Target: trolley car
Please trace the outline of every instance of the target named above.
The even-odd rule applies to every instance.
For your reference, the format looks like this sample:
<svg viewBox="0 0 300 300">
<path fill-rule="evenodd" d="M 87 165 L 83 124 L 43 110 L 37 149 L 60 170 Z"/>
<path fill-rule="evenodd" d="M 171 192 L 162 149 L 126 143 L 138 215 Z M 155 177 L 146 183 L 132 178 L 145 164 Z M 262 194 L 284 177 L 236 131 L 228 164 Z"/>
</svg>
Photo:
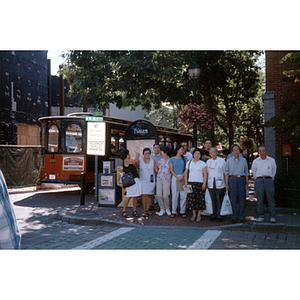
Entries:
<svg viewBox="0 0 300 300">
<path fill-rule="evenodd" d="M 81 173 L 85 173 L 85 181 L 87 189 L 91 189 L 94 187 L 95 173 L 95 155 L 87 155 L 87 122 L 84 118 L 92 113 L 84 113 L 80 112 L 71 114 L 66 116 L 54 116 L 42 117 L 38 120 L 41 122 L 41 142 L 43 151 L 42 154 L 41 174 L 40 181 L 48 183 L 64 183 L 66 184 L 80 182 Z M 119 157 L 120 151 L 128 146 L 125 136 L 126 129 L 135 122 L 104 116 L 102 121 L 106 123 L 105 155 L 100 157 L 99 155 L 98 168 L 99 173 L 103 173 L 103 161 L 112 161 L 114 171 L 121 165 L 121 161 Z M 162 146 L 169 146 L 173 151 L 176 145 L 184 140 L 191 146 L 192 142 L 192 135 L 180 133 L 175 129 L 161 126 L 154 126 L 150 122 L 143 120 L 139 120 L 142 122 L 147 122 L 156 128 L 155 143 L 159 143 Z"/>
</svg>

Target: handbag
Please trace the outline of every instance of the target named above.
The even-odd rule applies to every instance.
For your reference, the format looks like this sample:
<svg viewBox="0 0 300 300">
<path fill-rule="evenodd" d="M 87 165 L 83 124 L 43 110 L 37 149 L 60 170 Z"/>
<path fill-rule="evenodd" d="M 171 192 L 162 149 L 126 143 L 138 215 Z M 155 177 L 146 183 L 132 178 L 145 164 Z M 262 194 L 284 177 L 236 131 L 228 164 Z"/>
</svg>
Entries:
<svg viewBox="0 0 300 300">
<path fill-rule="evenodd" d="M 232 215 L 232 208 L 228 192 L 227 190 L 223 200 L 220 212 L 220 215 L 223 216 L 228 215 Z"/>
<path fill-rule="evenodd" d="M 176 190 L 179 192 L 184 191 L 184 187 L 185 183 L 184 180 L 180 181 L 176 180 Z"/>
<path fill-rule="evenodd" d="M 213 214 L 213 209 L 211 197 L 208 189 L 206 189 L 205 196 L 205 201 L 206 209 L 200 213 L 202 214 L 200 215 L 209 215 Z"/>
<path fill-rule="evenodd" d="M 129 172 L 130 173 L 125 173 L 121 178 L 122 183 L 123 187 L 123 188 L 127 188 L 135 184 L 135 181 L 133 177 L 133 174 Z"/>
</svg>

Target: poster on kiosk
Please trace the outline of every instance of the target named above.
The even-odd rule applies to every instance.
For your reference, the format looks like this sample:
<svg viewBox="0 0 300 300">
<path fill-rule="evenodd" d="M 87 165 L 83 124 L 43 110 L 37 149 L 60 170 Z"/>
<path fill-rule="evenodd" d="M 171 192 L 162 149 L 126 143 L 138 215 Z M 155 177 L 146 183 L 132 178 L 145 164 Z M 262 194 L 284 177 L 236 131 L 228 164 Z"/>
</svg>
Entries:
<svg viewBox="0 0 300 300">
<path fill-rule="evenodd" d="M 153 144 L 158 142 L 158 135 L 155 126 L 151 123 L 145 120 L 137 120 L 129 125 L 125 131 L 124 135 L 125 139 L 126 147 L 129 150 L 131 157 L 135 157 L 136 153 L 140 153 L 141 158 L 143 155 L 143 149 L 147 147 L 151 149 L 151 152 L 153 152 Z"/>
</svg>

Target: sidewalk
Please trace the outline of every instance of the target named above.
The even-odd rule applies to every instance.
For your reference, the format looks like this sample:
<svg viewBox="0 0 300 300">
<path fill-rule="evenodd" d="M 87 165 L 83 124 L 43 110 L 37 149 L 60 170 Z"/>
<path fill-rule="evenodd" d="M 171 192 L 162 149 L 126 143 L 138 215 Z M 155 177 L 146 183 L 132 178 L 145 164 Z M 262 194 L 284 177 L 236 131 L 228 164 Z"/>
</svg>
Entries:
<svg viewBox="0 0 300 300">
<path fill-rule="evenodd" d="M 231 216 L 225 216 L 222 222 L 210 221 L 210 216 L 203 216 L 200 223 L 190 221 L 192 213 L 188 211 L 186 219 L 178 215 L 174 218 L 170 218 L 168 215 L 158 216 L 159 206 L 155 204 L 155 210 L 151 211 L 152 215 L 146 218 L 142 217 L 143 209 L 141 203 L 137 209 L 140 218 L 133 217 L 127 218 L 121 217 L 122 208 L 112 206 L 98 207 L 94 194 L 87 194 L 85 197 L 85 205 L 80 206 L 80 192 L 79 188 L 74 188 L 63 187 L 59 189 L 36 190 L 33 188 L 9 189 L 9 194 L 30 192 L 35 194 L 35 200 L 24 200 L 19 206 L 30 206 L 51 207 L 59 209 L 58 218 L 66 222 L 83 225 L 94 225 L 115 224 L 139 227 L 144 226 L 174 228 L 197 228 L 231 230 L 256 231 L 300 233 L 300 209 L 288 209 L 276 208 L 276 223 L 269 223 L 269 216 L 267 212 L 265 218 L 266 222 L 260 223 L 255 222 L 256 217 L 257 201 L 255 197 L 254 186 L 254 181 L 250 181 L 250 189 L 249 198 L 247 198 L 247 210 L 245 223 L 238 222 L 235 224 L 231 224 Z M 128 207 L 127 211 L 130 216 L 132 215 L 132 208 Z M 67 191 L 65 197 L 63 191 Z M 55 196 L 58 192 L 60 196 Z"/>
</svg>

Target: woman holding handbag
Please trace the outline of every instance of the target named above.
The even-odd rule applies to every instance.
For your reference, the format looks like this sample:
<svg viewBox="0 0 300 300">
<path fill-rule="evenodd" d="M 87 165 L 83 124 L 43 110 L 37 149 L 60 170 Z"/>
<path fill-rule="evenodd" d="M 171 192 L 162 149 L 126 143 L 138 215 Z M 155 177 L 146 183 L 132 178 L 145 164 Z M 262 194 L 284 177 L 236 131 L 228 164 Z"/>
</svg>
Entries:
<svg viewBox="0 0 300 300">
<path fill-rule="evenodd" d="M 192 216 L 191 221 L 201 222 L 201 211 L 205 210 L 206 206 L 205 205 L 205 192 L 207 185 L 207 168 L 206 163 L 200 160 L 201 156 L 201 149 L 196 148 L 193 153 L 194 160 L 189 161 L 186 165 L 186 169 L 184 174 L 185 180 L 185 188 L 189 183 L 192 187 L 192 192 L 187 195 L 187 208 L 192 211 Z"/>
<path fill-rule="evenodd" d="M 138 173 L 135 164 L 139 164 L 139 153 L 136 153 L 136 155 L 135 159 L 131 159 L 130 157 L 129 150 L 127 149 L 123 149 L 120 153 L 120 157 L 123 161 L 123 172 L 127 174 L 127 173 L 131 173 L 133 176 L 135 183 L 135 184 L 131 186 L 126 188 L 126 198 L 124 199 L 122 215 L 123 217 L 127 218 L 129 217 L 126 211 L 129 202 L 132 197 L 133 199 L 133 215 L 134 217 L 138 217 L 137 208 L 137 201 L 138 201 L 137 197 L 141 195 L 141 186 Z"/>
<path fill-rule="evenodd" d="M 186 193 L 183 189 L 184 181 L 184 177 L 185 165 L 187 160 L 184 156 L 184 148 L 180 145 L 178 145 L 175 150 L 176 155 L 171 158 L 170 157 L 169 163 L 170 171 L 172 175 L 171 185 L 172 197 L 172 211 L 171 218 L 174 218 L 177 214 L 178 198 L 180 195 L 180 213 L 183 218 L 187 217 L 186 216 Z"/>
</svg>

